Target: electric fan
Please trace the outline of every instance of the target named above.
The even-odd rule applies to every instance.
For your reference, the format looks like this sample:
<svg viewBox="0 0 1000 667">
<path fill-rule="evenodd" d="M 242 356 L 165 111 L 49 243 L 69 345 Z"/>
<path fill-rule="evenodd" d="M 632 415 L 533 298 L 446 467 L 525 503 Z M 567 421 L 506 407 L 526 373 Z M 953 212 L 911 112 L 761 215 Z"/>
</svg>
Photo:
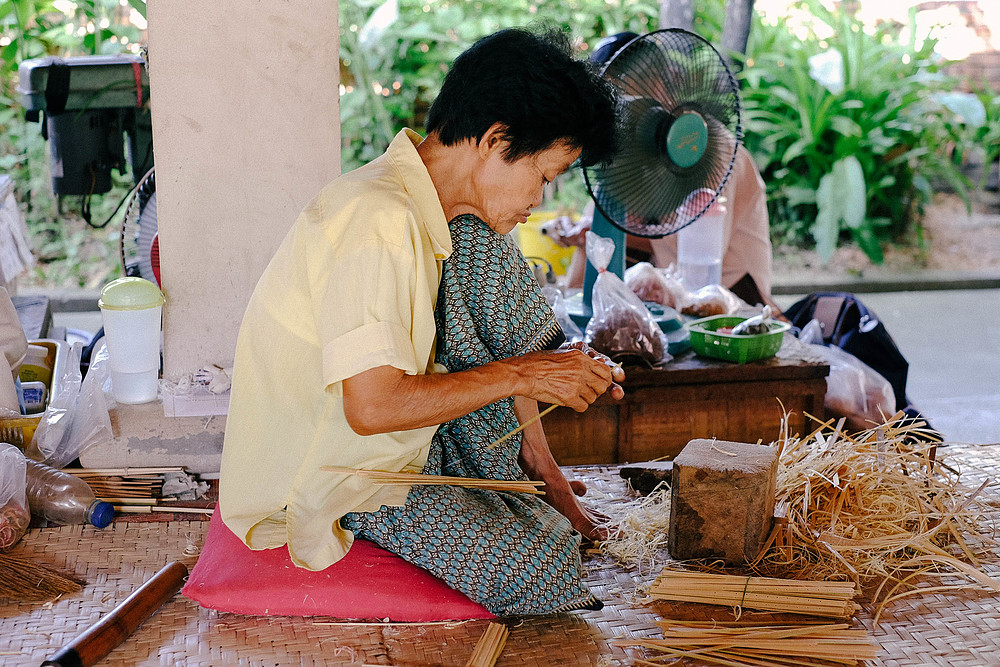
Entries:
<svg viewBox="0 0 1000 667">
<path fill-rule="evenodd" d="M 732 170 L 742 133 L 738 84 L 722 57 L 708 41 L 693 32 L 672 28 L 637 36 L 616 52 L 604 66 L 601 75 L 615 87 L 620 101 L 616 153 L 610 163 L 584 169 L 585 182 L 595 205 L 592 231 L 615 241 L 615 255 L 609 268 L 622 278 L 624 270 L 625 233 L 656 239 L 678 231 L 704 214 L 719 195 Z M 588 262 L 584 291 L 584 316 L 589 318 L 591 310 L 591 290 L 597 273 Z"/>
<path fill-rule="evenodd" d="M 155 180 L 155 168 L 151 168 L 138 182 L 132 194 L 122 222 L 120 238 L 120 258 L 123 274 L 127 276 L 139 276 L 160 285 L 160 274 Z"/>
</svg>

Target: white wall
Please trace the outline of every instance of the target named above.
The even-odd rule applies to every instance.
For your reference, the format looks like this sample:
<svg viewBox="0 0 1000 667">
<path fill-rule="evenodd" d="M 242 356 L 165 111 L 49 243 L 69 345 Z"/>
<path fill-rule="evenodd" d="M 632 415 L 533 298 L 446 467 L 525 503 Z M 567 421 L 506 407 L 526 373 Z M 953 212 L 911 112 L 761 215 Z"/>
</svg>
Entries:
<svg viewBox="0 0 1000 667">
<path fill-rule="evenodd" d="M 340 172 L 338 1 L 334 0 L 297 0 L 293 3 L 256 0 L 149 0 L 147 7 L 150 76 L 162 282 L 167 301 L 164 311 L 164 377 L 171 379 L 211 364 L 231 366 L 241 316 L 259 275 L 304 204 Z"/>
</svg>

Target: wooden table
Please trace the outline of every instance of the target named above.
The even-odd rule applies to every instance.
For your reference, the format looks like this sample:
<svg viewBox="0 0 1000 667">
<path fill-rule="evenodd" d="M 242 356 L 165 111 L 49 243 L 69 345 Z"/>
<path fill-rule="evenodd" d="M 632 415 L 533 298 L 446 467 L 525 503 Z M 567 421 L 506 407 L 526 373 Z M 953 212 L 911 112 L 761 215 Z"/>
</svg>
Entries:
<svg viewBox="0 0 1000 667">
<path fill-rule="evenodd" d="M 688 350 L 660 369 L 626 368 L 625 398 L 618 402 L 604 395 L 583 414 L 567 408 L 558 408 L 541 420 L 552 451 L 560 465 L 637 462 L 665 456 L 673 458 L 692 438 L 713 437 L 727 440 L 770 443 L 778 438 L 783 415 L 787 410 L 790 433 L 804 435 L 813 428 L 804 413 L 822 417 L 829 365 L 821 361 L 772 358 L 740 365 L 698 357 Z"/>
</svg>

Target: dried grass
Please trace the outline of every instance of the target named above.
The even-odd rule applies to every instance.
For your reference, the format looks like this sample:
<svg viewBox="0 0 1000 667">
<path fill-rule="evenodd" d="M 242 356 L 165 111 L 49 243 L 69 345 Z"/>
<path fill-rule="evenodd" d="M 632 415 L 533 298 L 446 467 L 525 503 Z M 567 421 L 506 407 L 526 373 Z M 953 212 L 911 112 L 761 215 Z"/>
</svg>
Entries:
<svg viewBox="0 0 1000 667">
<path fill-rule="evenodd" d="M 751 567 L 760 574 L 815 580 L 851 580 L 872 591 L 876 623 L 884 607 L 902 596 L 964 588 L 971 584 L 1000 593 L 1000 582 L 984 573 L 977 558 L 998 544 L 992 537 L 996 510 L 981 501 L 990 480 L 974 489 L 960 483 L 961 472 L 943 460 L 935 460 L 940 448 L 915 425 L 905 425 L 898 414 L 884 423 L 852 436 L 828 421 L 805 438 L 785 437 L 776 444 L 781 448 L 776 501 L 787 510 L 786 520 L 777 522 L 764 549 Z M 953 575 L 965 580 L 960 584 L 918 588 L 922 575 Z"/>
<path fill-rule="evenodd" d="M 975 487 L 964 485 L 960 468 L 948 462 L 947 447 L 934 442 L 919 424 L 905 424 L 900 414 L 853 436 L 844 430 L 843 422 L 823 422 L 804 438 L 789 434 L 786 427 L 775 444 L 780 449 L 775 525 L 760 556 L 744 571 L 763 576 L 818 581 L 854 581 L 870 598 L 876 623 L 887 604 L 908 596 L 974 587 L 1000 593 L 1000 580 L 983 571 L 981 559 L 997 565 L 996 517 L 997 513 L 996 486 L 989 479 Z M 642 575 L 673 563 L 666 551 L 669 516 L 669 490 L 662 489 L 647 497 L 619 505 L 613 512 L 611 536 L 600 549 L 627 568 L 638 570 L 637 585 L 643 589 Z M 719 563 L 688 561 L 683 565 L 705 571 L 731 571 Z M 934 577 L 947 580 L 935 586 Z"/>
<path fill-rule="evenodd" d="M 8 554 L 0 554 L 0 598 L 19 601 L 45 601 L 54 599 L 64 594 L 74 593 L 82 589 L 85 582 L 74 575 L 56 570 L 34 560 Z"/>
<path fill-rule="evenodd" d="M 670 508 L 670 488 L 662 485 L 648 495 L 613 507 L 608 525 L 609 536 L 600 546 L 600 550 L 628 569 L 634 569 L 641 575 L 658 573 L 669 559 L 666 549 L 667 544 Z"/>
</svg>

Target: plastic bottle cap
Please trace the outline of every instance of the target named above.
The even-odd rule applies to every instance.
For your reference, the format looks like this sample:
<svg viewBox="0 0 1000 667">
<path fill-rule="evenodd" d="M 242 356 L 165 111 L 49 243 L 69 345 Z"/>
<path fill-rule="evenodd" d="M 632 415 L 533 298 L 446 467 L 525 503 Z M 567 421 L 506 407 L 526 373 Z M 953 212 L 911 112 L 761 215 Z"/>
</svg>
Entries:
<svg viewBox="0 0 1000 667">
<path fill-rule="evenodd" d="M 115 515 L 114 507 L 109 503 L 101 501 L 95 501 L 88 510 L 88 521 L 97 528 L 103 529 L 111 523 Z"/>
<path fill-rule="evenodd" d="M 142 310 L 161 306 L 165 301 L 163 294 L 155 284 L 148 280 L 137 277 L 123 277 L 115 280 L 107 284 L 102 290 L 98 304 L 101 309 L 112 310 Z"/>
</svg>

